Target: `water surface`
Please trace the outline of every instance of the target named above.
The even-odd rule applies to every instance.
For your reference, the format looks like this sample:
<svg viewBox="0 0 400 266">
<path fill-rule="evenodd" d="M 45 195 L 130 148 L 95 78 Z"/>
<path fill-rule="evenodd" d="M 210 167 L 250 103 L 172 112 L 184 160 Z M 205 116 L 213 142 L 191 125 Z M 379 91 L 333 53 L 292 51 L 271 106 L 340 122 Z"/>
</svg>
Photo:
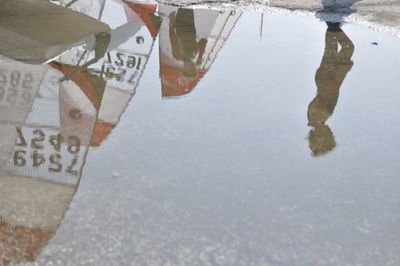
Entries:
<svg viewBox="0 0 400 266">
<path fill-rule="evenodd" d="M 114 1 L 77 1 L 69 7 L 98 22 L 73 42 L 66 42 L 58 46 L 56 39 L 45 42 L 37 35 L 43 56 L 36 58 L 37 53 L 15 54 L 1 46 L 0 85 L 1 170 L 0 185 L 0 248 L 4 251 L 0 258 L 2 263 L 92 265 L 395 265 L 399 263 L 399 169 L 400 103 L 398 67 L 400 63 L 399 40 L 391 36 L 350 25 L 343 25 L 290 16 L 242 12 L 238 10 L 216 11 Z M 20 42 L 27 38 L 26 33 L 6 26 L 9 21 L 0 19 L 0 27 L 18 36 Z"/>
</svg>

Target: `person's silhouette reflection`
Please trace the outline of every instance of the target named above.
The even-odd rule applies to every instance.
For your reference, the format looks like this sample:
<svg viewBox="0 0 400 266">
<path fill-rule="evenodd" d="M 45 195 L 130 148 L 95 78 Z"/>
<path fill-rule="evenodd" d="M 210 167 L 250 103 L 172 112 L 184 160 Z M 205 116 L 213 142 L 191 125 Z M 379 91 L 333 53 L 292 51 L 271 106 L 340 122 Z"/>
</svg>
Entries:
<svg viewBox="0 0 400 266">
<path fill-rule="evenodd" d="M 194 21 L 194 13 L 192 9 L 186 9 L 180 8 L 175 15 L 174 11 L 170 16 L 170 21 L 169 34 L 171 43 L 173 58 L 183 61 L 183 70 L 182 74 L 185 79 L 190 80 L 194 79 L 197 75 L 197 65 L 201 64 L 202 59 L 207 42 L 207 39 L 201 38 L 198 42 L 196 39 L 196 29 Z"/>
<path fill-rule="evenodd" d="M 166 21 L 169 21 L 168 26 L 163 29 L 160 36 L 160 73 L 162 84 L 162 97 L 179 97 L 190 93 L 205 73 L 203 61 L 204 53 L 208 42 L 206 37 L 199 38 L 196 28 L 195 21 L 196 20 L 195 13 L 192 9 L 187 9 L 179 8 L 178 10 L 170 12 Z M 197 20 L 202 18 L 197 16 Z"/>
<path fill-rule="evenodd" d="M 159 5 L 159 12 L 163 18 L 163 22 L 160 27 L 159 38 L 160 82 L 161 80 L 162 99 L 168 99 L 181 97 L 191 93 L 210 68 L 216 59 L 218 54 L 228 39 L 231 32 L 242 13 L 228 10 L 224 11 L 216 11 L 210 10 L 206 12 L 202 10 L 172 7 L 167 5 Z"/>
<path fill-rule="evenodd" d="M 94 38 L 94 43 L 90 45 L 92 46 L 90 50 L 94 50 L 94 58 L 91 59 L 84 63 L 85 64 L 72 67 L 72 69 L 69 73 L 65 73 L 65 77 L 62 80 L 62 81 L 71 79 L 73 76 L 79 72 L 83 72 L 88 70 L 86 69 L 91 65 L 97 62 L 104 57 L 105 54 L 110 43 L 111 38 L 111 34 L 107 32 L 103 32 L 105 33 L 100 33 L 95 35 Z M 86 49 L 85 54 L 87 51 Z"/>
<path fill-rule="evenodd" d="M 338 100 L 340 87 L 347 74 L 351 69 L 353 64 L 351 60 L 354 50 L 354 46 L 352 42 L 342 30 L 339 23 L 327 22 L 328 26 L 325 37 L 325 49 L 321 64 L 316 73 L 315 80 L 317 87 L 317 95 L 311 102 L 308 107 L 308 125 L 312 127 L 308 136 L 310 148 L 313 156 L 318 156 L 326 154 L 335 148 L 336 144 L 335 138 L 329 126 L 325 124 L 327 120 L 333 113 Z"/>
</svg>

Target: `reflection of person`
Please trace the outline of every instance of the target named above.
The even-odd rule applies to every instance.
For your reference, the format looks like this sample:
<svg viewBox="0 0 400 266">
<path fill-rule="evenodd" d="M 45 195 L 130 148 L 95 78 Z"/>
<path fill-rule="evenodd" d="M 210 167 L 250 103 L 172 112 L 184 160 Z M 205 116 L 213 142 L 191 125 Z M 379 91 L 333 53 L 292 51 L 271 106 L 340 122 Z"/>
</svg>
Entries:
<svg viewBox="0 0 400 266">
<path fill-rule="evenodd" d="M 175 12 L 171 13 L 170 18 L 169 33 L 172 49 L 172 54 L 175 59 L 183 61 L 184 65 L 182 74 L 185 79 L 193 80 L 197 75 L 197 66 L 201 64 L 207 41 L 207 39 L 203 38 L 198 41 L 196 39 L 196 30 L 194 20 L 194 14 L 192 9 L 184 9 L 180 8 L 175 15 Z"/>
<path fill-rule="evenodd" d="M 308 109 L 308 125 L 313 127 L 309 133 L 309 145 L 313 156 L 319 156 L 327 153 L 333 149 L 336 145 L 335 138 L 329 126 L 325 124 L 327 120 L 333 113 L 338 100 L 340 87 L 350 69 L 351 70 L 353 62 L 351 60 L 354 50 L 354 46 L 352 42 L 340 28 L 340 23 L 327 22 L 328 28 L 325 37 L 325 51 L 322 59 L 321 64 L 316 73 L 315 79 L 317 87 L 317 95 L 310 103 Z"/>
<path fill-rule="evenodd" d="M 105 33 L 100 33 L 95 35 L 94 38 L 94 43 L 89 45 L 93 47 L 88 48 L 90 49 L 88 50 L 94 50 L 94 58 L 86 62 L 82 65 L 73 67 L 71 71 L 67 74 L 65 76 L 62 80 L 67 80 L 79 72 L 86 71 L 87 68 L 98 61 L 103 58 L 106 52 L 111 40 L 111 34 L 107 32 L 103 32 Z"/>
<path fill-rule="evenodd" d="M 164 20 L 160 27 L 159 38 L 159 48 L 160 74 L 162 94 L 162 99 L 182 97 L 192 92 L 200 81 L 209 70 L 230 34 L 233 28 L 240 17 L 241 12 L 223 11 L 225 12 L 215 11 L 204 12 L 200 10 L 193 10 L 163 5 L 159 5 L 159 12 Z"/>
</svg>

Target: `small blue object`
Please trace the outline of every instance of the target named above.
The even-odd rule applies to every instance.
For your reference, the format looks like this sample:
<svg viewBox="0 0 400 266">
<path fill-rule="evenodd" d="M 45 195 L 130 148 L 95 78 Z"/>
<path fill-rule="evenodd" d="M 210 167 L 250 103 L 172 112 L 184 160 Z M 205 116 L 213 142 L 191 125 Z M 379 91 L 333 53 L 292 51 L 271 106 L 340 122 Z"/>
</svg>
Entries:
<svg viewBox="0 0 400 266">
<path fill-rule="evenodd" d="M 378 42 L 372 42 L 371 44 L 376 46 L 379 45 Z"/>
</svg>

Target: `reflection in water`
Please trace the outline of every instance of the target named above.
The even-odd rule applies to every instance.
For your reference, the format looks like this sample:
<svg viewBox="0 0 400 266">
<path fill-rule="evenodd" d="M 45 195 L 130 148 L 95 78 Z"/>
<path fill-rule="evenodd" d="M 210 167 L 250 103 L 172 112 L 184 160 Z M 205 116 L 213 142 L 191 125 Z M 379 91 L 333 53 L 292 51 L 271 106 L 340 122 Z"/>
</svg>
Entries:
<svg viewBox="0 0 400 266">
<path fill-rule="evenodd" d="M 59 6 L 52 4 L 48 1 L 41 0 L 39 1 L 15 0 L 13 1 L 0 1 L 0 32 L 2 41 L 0 43 L 0 54 L 23 62 L 38 64 L 48 61 L 76 45 L 86 43 L 91 39 L 95 38 L 94 35 L 108 32 L 110 29 L 107 25 L 89 17 Z M 46 13 L 46 19 L 43 19 L 43 13 Z"/>
<path fill-rule="evenodd" d="M 172 54 L 174 58 L 183 62 L 182 75 L 184 79 L 189 80 L 194 79 L 197 74 L 196 68 L 201 62 L 207 42 L 208 39 L 202 38 L 198 41 L 196 39 L 196 30 L 194 22 L 194 11 L 191 9 L 184 9 L 180 8 L 177 12 L 173 12 L 170 14 L 169 29 L 169 34 L 172 50 Z"/>
<path fill-rule="evenodd" d="M 95 35 L 94 43 L 93 47 L 88 48 L 86 45 L 85 52 L 86 53 L 92 50 L 94 51 L 94 55 L 92 59 L 86 61 L 84 64 L 75 66 L 69 71 L 67 72 L 63 72 L 67 75 L 61 80 L 67 80 L 69 79 L 79 72 L 86 71 L 87 68 L 91 65 L 97 62 L 104 57 L 105 54 L 110 44 L 111 34 L 107 32 L 108 33 L 100 33 Z"/>
<path fill-rule="evenodd" d="M 326 0 L 322 0 L 323 9 L 318 11 L 316 15 L 316 16 L 324 20 L 328 17 L 325 15 L 328 15 L 330 21 L 332 21 L 332 17 L 334 16 L 335 18 L 335 22 L 339 22 L 343 23 L 344 22 L 344 18 L 356 12 L 357 11 L 351 7 L 357 2 L 362 1 L 360 0 L 354 0 L 338 1 Z"/>
<path fill-rule="evenodd" d="M 1 130 L 0 149 L 0 216 L 2 220 L 0 227 L 0 247 L 2 251 L 0 258 L 1 263 L 20 262 L 34 259 L 38 253 L 55 232 L 65 213 L 78 185 L 88 148 L 87 141 L 90 137 L 91 133 L 92 120 L 88 120 L 89 114 L 81 115 L 81 109 L 77 109 L 81 100 L 78 92 L 68 92 L 70 97 L 61 102 L 60 98 L 63 93 L 57 82 L 63 75 L 45 65 L 35 66 L 8 59 L 1 58 L 1 71 L 2 81 L 0 85 L 3 100 L 0 104 L 1 116 L 0 126 Z M 66 133 L 64 129 L 70 125 L 63 123 L 65 116 L 72 116 L 81 126 L 80 130 Z M 68 109 L 68 105 L 76 109 Z"/>
<path fill-rule="evenodd" d="M 134 95 L 159 33 L 159 63 L 163 97 L 177 97 L 190 93 L 210 68 L 240 17 L 240 13 L 182 9 L 168 6 L 148 5 L 132 2 L 99 0 L 81 1 L 58 1 L 111 27 L 107 32 L 93 32 L 83 42 L 79 41 L 45 65 L 31 65 L 11 56 L 0 58 L 0 264 L 35 260 L 42 249 L 55 234 L 79 185 L 86 158 L 93 148 L 102 145 L 118 124 L 125 108 Z M 124 252 L 133 251 L 127 257 L 151 254 L 162 259 L 181 254 L 175 252 L 184 239 L 196 239 L 186 251 L 208 256 L 202 247 L 213 247 L 211 261 L 233 253 L 232 260 L 243 257 L 243 262 L 258 252 L 264 257 L 265 248 L 252 250 L 255 246 L 265 247 L 265 239 L 281 239 L 289 228 L 298 228 L 299 222 L 321 224 L 326 227 L 327 216 L 315 208 L 315 197 L 303 197 L 310 184 L 315 186 L 316 195 L 333 193 L 325 184 L 311 179 L 304 187 L 288 186 L 297 177 L 284 171 L 294 158 L 291 147 L 272 146 L 272 153 L 264 153 L 276 140 L 272 136 L 291 128 L 290 123 L 280 127 L 282 117 L 265 116 L 265 103 L 254 105 L 260 97 L 271 97 L 270 93 L 259 87 L 251 93 L 239 87 L 251 84 L 244 80 L 228 94 L 221 89 L 219 95 L 224 103 L 223 109 L 218 108 L 206 110 L 194 125 L 190 115 L 172 124 L 164 119 L 179 113 L 181 109 L 159 107 L 152 102 L 143 102 L 131 115 L 143 111 L 145 117 L 134 121 L 128 126 L 131 131 L 123 139 L 129 142 L 136 138 L 135 147 L 121 162 L 104 160 L 100 154 L 92 170 L 94 174 L 108 167 L 125 167 L 127 162 L 136 162 L 135 167 L 131 166 L 122 169 L 132 178 L 119 183 L 121 195 L 114 201 L 115 192 L 108 185 L 114 182 L 104 172 L 98 194 L 84 195 L 101 201 L 93 211 L 99 223 L 83 229 L 99 246 L 126 247 L 108 257 L 124 256 Z M 317 95 L 308 106 L 308 121 L 310 126 L 309 143 L 313 156 L 325 154 L 336 146 L 335 137 L 326 122 L 333 113 L 338 100 L 340 87 L 352 65 L 353 44 L 337 23 L 328 23 L 325 39 L 325 49 L 321 64 L 316 73 Z M 344 195 L 340 193 L 320 197 L 323 208 L 335 206 L 332 210 L 342 214 L 341 206 L 350 207 L 348 198 L 341 202 L 331 201 L 332 195 Z M 61 237 L 72 232 L 66 228 L 77 223 L 76 217 L 83 214 L 77 208 L 60 237 L 64 241 L 75 236 Z M 190 110 L 191 114 L 204 111 L 204 106 L 214 95 L 208 94 Z M 306 175 L 315 168 L 307 164 L 309 158 L 302 158 L 299 176 Z M 119 7 L 114 15 L 119 21 L 107 21 L 108 17 L 101 14 L 113 5 Z M 159 239 L 163 241 L 159 247 L 172 244 L 171 252 L 149 251 Z M 71 253 L 55 254 L 58 259 L 76 255 L 80 245 L 72 246 Z M 105 229 L 104 217 L 110 221 L 121 221 L 110 232 Z M 311 206 L 311 212 L 304 208 L 304 215 L 292 220 L 299 206 Z M 336 172 L 339 191 L 348 194 L 347 183 L 340 184 L 341 175 Z M 131 229 L 146 242 L 143 246 L 132 239 Z M 158 120 L 147 119 L 160 114 L 160 110 L 172 112 Z M 91 191 L 90 185 L 100 182 L 98 178 L 86 184 L 82 193 Z M 306 244 L 311 231 L 306 228 L 300 235 Z M 278 128 L 266 137 L 264 130 L 272 125 Z M 236 253 L 242 246 L 241 241 L 253 247 Z M 104 207 L 114 202 L 116 214 Z M 104 231 L 99 239 L 95 238 L 99 225 Z M 254 50 L 246 57 L 257 56 L 258 50 Z M 113 237 L 118 246 L 111 243 L 108 233 Z M 194 152 L 188 154 L 185 148 L 190 146 Z M 280 140 L 292 139 L 292 135 L 286 135 Z M 175 234 L 170 238 L 164 238 L 171 231 Z M 239 68 L 236 73 L 250 73 Z M 56 253 L 58 249 L 49 248 L 50 253 Z M 274 253 L 277 246 L 267 247 Z M 130 146 L 117 140 L 117 145 Z M 131 129 L 141 129 L 134 135 Z M 82 229 L 76 229 L 74 234 L 80 234 Z M 269 262 L 259 260 L 255 265 Z M 166 219 L 166 226 L 158 226 Z M 245 49 L 255 47 L 253 42 Z M 152 155 L 162 158 L 154 161 Z M 105 163 L 98 168 L 100 159 Z M 188 137 L 182 141 L 181 133 Z M 276 216 L 272 222 L 268 215 Z M 332 228 L 339 225 L 327 223 Z M 136 194 L 133 198 L 124 196 Z M 291 242 L 290 236 L 284 242 Z"/>
<path fill-rule="evenodd" d="M 229 36 L 236 23 L 240 17 L 241 12 L 226 11 L 222 12 L 209 10 L 197 10 L 179 8 L 168 6 L 160 6 L 160 12 L 163 18 L 163 23 L 160 30 L 160 75 L 162 86 L 162 97 L 175 97 L 182 96 L 191 92 L 200 80 L 210 68 L 220 50 Z"/>
<path fill-rule="evenodd" d="M 310 103 L 308 109 L 308 123 L 312 128 L 309 133 L 309 145 L 313 156 L 319 156 L 327 153 L 336 147 L 336 143 L 335 138 L 329 126 L 325 124 L 327 120 L 333 113 L 338 100 L 340 87 L 347 74 L 351 69 L 353 64 L 351 60 L 354 50 L 354 46 L 352 42 L 340 28 L 340 23 L 327 22 L 328 26 L 325 37 L 325 49 L 321 64 L 316 73 L 315 80 L 317 87 L 317 95 Z"/>
<path fill-rule="evenodd" d="M 125 1 L 119 2 L 104 0 L 78 1 L 60 0 L 58 6 L 45 1 L 38 2 L 39 9 L 25 0 L 17 0 L 18 9 L 13 8 L 8 1 L 0 3 L 0 34 L 12 42 L 2 42 L 0 46 L 0 131 L 0 264 L 15 263 L 34 260 L 56 231 L 78 187 L 89 148 L 100 146 L 118 123 L 125 108 L 134 95 L 160 29 L 160 70 L 163 97 L 180 96 L 189 93 L 209 69 L 239 18 L 241 14 L 229 11 L 221 12 L 205 10 L 194 10 Z M 111 29 L 108 25 L 114 25 L 102 12 L 108 8 L 112 9 L 116 6 L 123 23 Z M 38 11 L 49 13 L 49 20 L 39 21 L 35 15 Z M 21 19 L 27 27 L 16 27 Z"/>
<path fill-rule="evenodd" d="M 144 5 L 131 2 L 127 4 L 121 3 L 127 23 L 108 32 L 97 32 L 83 43 L 75 43 L 75 47 L 46 65 L 30 65 L 15 60 L 27 61 L 34 63 L 43 62 L 41 54 L 39 60 L 26 60 L 26 54 L 21 57 L 18 51 L 1 50 L 2 54 L 15 59 L 0 57 L 0 128 L 1 132 L 0 149 L 0 265 L 34 260 L 56 231 L 78 186 L 90 146 L 99 146 L 117 124 L 123 111 L 134 94 L 153 46 L 161 22 L 155 18 L 155 5 Z M 71 4 L 71 8 L 96 18 L 100 17 L 106 1 L 76 1 Z M 68 9 L 51 5 L 51 7 L 68 14 Z M 61 28 L 61 32 L 69 39 L 70 35 Z M 87 16 L 72 12 L 90 21 Z M 71 40 L 77 35 L 74 30 L 71 34 Z M 42 45 L 42 49 L 51 49 Z M 32 36 L 38 32 L 31 32 Z"/>
</svg>

